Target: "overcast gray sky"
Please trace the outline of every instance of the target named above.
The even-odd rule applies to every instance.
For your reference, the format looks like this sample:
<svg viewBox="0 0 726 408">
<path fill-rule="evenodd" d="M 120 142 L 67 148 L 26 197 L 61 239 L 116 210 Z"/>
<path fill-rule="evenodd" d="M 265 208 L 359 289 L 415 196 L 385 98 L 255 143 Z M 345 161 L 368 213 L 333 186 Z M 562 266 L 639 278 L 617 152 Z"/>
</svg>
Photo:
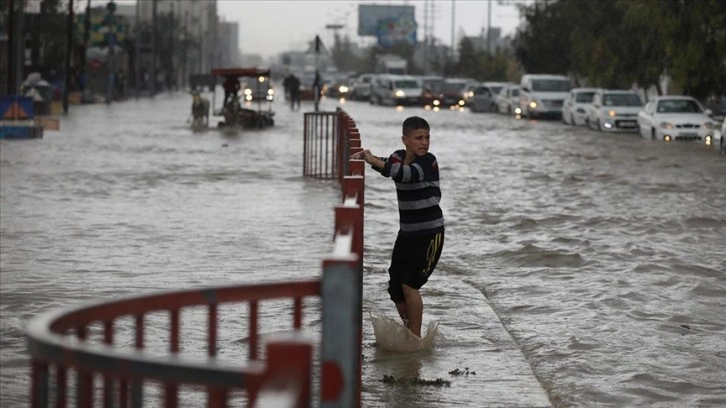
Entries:
<svg viewBox="0 0 726 408">
<path fill-rule="evenodd" d="M 396 5 L 410 5 L 416 7 L 416 17 L 419 27 L 418 38 L 423 38 L 424 0 L 363 1 L 345 0 L 267 0 L 263 1 L 245 0 L 218 0 L 218 14 L 222 20 L 239 22 L 239 45 L 243 53 L 259 54 L 265 57 L 273 56 L 285 51 L 295 49 L 305 51 L 307 43 L 319 34 L 326 46 L 332 41 L 332 31 L 325 28 L 327 24 L 344 24 L 341 34 L 347 33 L 353 41 L 364 46 L 375 42 L 375 37 L 361 37 L 357 36 L 358 22 L 358 4 Z M 488 0 L 434 0 L 433 35 L 446 44 L 451 44 L 452 32 L 452 9 L 454 13 L 454 32 L 457 44 L 461 32 L 471 36 L 480 34 L 487 21 Z M 501 27 L 503 36 L 514 33 L 519 23 L 519 14 L 514 1 L 491 1 L 492 19 L 492 27 Z"/>
</svg>

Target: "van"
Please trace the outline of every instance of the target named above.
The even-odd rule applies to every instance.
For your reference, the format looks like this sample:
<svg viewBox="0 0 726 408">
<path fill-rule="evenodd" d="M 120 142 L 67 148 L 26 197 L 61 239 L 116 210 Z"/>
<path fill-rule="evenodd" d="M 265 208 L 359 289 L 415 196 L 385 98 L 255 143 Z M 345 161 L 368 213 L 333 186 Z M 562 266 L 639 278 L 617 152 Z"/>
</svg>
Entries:
<svg viewBox="0 0 726 408">
<path fill-rule="evenodd" d="M 370 101 L 371 104 L 399 106 L 398 105 L 421 105 L 422 86 L 421 82 L 415 77 L 402 75 L 379 75 L 372 81 L 372 89 Z"/>
<path fill-rule="evenodd" d="M 572 85 L 568 77 L 561 75 L 533 74 L 527 74 L 522 77 L 520 84 L 520 107 L 522 116 L 529 118 L 542 117 L 544 116 L 557 118 L 561 118 L 564 101 L 567 97 Z"/>
</svg>

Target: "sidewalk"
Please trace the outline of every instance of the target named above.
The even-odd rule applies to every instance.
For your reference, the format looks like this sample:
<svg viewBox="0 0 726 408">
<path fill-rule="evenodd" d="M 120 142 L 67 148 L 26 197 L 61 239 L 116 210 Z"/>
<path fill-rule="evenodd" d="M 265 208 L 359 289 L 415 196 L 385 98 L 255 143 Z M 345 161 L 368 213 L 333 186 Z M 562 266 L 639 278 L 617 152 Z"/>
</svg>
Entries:
<svg viewBox="0 0 726 408">
<path fill-rule="evenodd" d="M 399 354 L 380 351 L 376 346 L 368 311 L 378 310 L 393 318 L 395 311 L 385 292 L 387 273 L 366 270 L 364 284 L 363 407 L 519 407 L 534 408 L 551 407 L 548 397 L 536 378 L 518 346 L 502 324 L 482 293 L 462 280 L 463 276 L 445 276 L 443 272 L 432 286 L 422 289 L 425 303 L 424 326 L 432 319 L 441 322 L 433 350 L 411 354 Z M 450 386 L 416 385 L 409 382 L 391 384 L 382 382 L 383 376 L 392 376 L 398 379 L 414 378 L 450 381 Z M 457 369 L 464 374 L 449 374 Z"/>
</svg>

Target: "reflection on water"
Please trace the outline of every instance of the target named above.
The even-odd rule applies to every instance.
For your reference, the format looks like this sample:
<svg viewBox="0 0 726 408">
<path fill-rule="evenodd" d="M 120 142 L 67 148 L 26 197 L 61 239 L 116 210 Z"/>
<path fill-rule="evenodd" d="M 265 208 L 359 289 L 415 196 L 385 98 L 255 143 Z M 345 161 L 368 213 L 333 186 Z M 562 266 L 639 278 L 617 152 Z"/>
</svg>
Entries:
<svg viewBox="0 0 726 408">
<path fill-rule="evenodd" d="M 482 315 L 484 302 L 490 302 L 525 355 L 556 406 L 722 406 L 726 404 L 726 357 L 724 335 L 726 328 L 726 185 L 726 160 L 715 151 L 694 144 L 652 143 L 631 134 L 603 134 L 546 121 L 525 121 L 499 115 L 406 107 L 401 111 L 346 100 L 345 108 L 358 123 L 365 147 L 382 156 L 400 147 L 401 122 L 408 115 L 422 115 L 432 124 L 432 150 L 439 160 L 448 243 L 434 276 L 424 288 L 425 317 L 442 322 L 433 351 L 405 356 L 376 350 L 369 321 L 364 322 L 363 398 L 365 406 L 418 407 L 481 406 L 481 396 L 505 382 L 495 374 L 512 359 L 498 330 L 488 329 L 497 316 Z M 23 328 L 35 313 L 84 300 L 157 290 L 318 276 L 321 260 L 330 250 L 332 207 L 339 198 L 335 186 L 301 178 L 302 118 L 279 105 L 273 129 L 226 134 L 213 130 L 193 134 L 184 123 L 190 100 L 181 95 L 102 106 L 74 107 L 59 132 L 49 132 L 43 140 L 0 143 L 1 325 L 2 406 L 26 406 L 27 374 Z M 385 290 L 388 264 L 398 222 L 392 182 L 369 172 L 367 182 L 365 285 L 365 309 L 395 313 Z M 385 375 L 452 380 L 451 388 L 397 386 L 378 381 Z M 220 340 L 221 354 L 238 352 L 239 335 Z M 451 379 L 447 372 L 468 367 L 478 375 Z M 447 361 L 453 350 L 466 357 Z M 231 310 L 228 324 L 238 321 Z"/>
</svg>

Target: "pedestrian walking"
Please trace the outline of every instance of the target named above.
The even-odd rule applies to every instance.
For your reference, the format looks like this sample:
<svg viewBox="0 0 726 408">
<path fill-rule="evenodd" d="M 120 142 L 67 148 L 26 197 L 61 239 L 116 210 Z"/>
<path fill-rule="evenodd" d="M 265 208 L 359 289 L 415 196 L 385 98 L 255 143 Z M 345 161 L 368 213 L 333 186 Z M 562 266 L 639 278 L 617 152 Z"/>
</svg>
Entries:
<svg viewBox="0 0 726 408">
<path fill-rule="evenodd" d="M 289 86 L 291 110 L 295 110 L 300 108 L 300 85 L 301 87 L 300 80 L 293 74 L 292 74 L 289 81 Z"/>
</svg>

